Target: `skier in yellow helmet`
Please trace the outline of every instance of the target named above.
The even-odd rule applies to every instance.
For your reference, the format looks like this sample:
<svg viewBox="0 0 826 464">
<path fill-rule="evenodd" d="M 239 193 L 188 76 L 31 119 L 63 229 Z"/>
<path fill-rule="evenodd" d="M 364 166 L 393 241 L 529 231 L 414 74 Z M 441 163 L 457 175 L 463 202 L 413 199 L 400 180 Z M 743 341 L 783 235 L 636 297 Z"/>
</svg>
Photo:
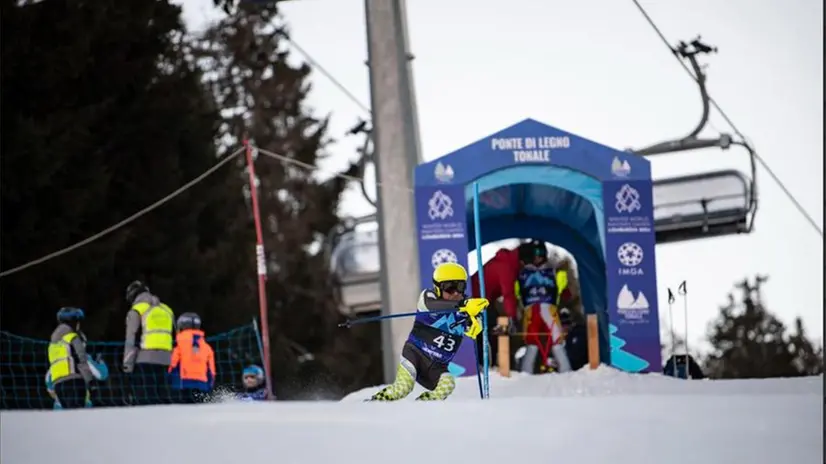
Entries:
<svg viewBox="0 0 826 464">
<path fill-rule="evenodd" d="M 448 370 L 448 365 L 457 353 L 465 335 L 475 339 L 482 330 L 479 314 L 490 304 L 486 298 L 467 298 L 465 294 L 468 276 L 464 267 L 456 263 L 444 263 L 437 266 L 433 273 L 433 287 L 422 291 L 419 297 L 414 325 L 404 346 L 394 383 L 386 387 L 374 395 L 369 401 L 393 401 L 403 399 L 409 395 L 417 382 L 428 390 L 420 395 L 416 400 L 445 400 L 455 390 L 455 380 Z M 434 313 L 432 312 L 456 309 L 459 314 L 456 318 L 454 313 Z"/>
</svg>

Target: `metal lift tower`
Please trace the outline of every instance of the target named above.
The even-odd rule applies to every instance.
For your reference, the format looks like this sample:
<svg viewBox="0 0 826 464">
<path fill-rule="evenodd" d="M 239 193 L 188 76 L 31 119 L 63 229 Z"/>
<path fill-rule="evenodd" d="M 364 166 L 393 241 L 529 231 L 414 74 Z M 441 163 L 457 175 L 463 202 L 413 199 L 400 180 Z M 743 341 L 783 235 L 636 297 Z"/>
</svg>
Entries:
<svg viewBox="0 0 826 464">
<path fill-rule="evenodd" d="M 410 64 L 412 57 L 408 50 L 404 0 L 365 0 L 372 115 L 377 185 L 377 210 L 379 229 L 379 250 L 381 266 L 381 314 L 386 315 L 412 311 L 420 290 L 415 284 L 419 278 L 415 215 L 412 191 L 414 167 L 420 162 L 418 130 Z M 399 318 L 382 323 L 382 347 L 385 382 L 392 382 L 402 347 L 412 323 L 409 319 Z"/>
</svg>

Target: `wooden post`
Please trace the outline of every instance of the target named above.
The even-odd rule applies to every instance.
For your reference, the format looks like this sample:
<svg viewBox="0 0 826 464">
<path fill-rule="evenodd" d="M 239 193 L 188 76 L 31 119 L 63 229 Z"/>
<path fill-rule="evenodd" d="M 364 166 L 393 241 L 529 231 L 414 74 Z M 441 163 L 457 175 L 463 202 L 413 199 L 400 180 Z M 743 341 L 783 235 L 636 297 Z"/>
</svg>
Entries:
<svg viewBox="0 0 826 464">
<path fill-rule="evenodd" d="M 498 349 L 497 351 L 498 367 L 500 375 L 504 377 L 510 377 L 510 351 L 508 331 L 504 330 L 498 337 Z M 506 329 L 508 328 L 509 321 L 507 317 L 501 316 L 497 318 L 497 325 Z"/>
<path fill-rule="evenodd" d="M 588 356 L 589 364 L 590 369 L 596 369 L 600 363 L 598 328 L 598 320 L 596 314 L 588 314 L 587 319 Z"/>
</svg>

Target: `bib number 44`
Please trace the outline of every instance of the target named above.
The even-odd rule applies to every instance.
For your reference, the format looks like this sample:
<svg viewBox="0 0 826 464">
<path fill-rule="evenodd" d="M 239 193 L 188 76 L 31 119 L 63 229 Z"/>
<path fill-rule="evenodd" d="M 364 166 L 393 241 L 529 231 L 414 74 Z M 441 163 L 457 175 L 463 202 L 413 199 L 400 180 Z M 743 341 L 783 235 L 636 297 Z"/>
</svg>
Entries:
<svg viewBox="0 0 826 464">
<path fill-rule="evenodd" d="M 447 352 L 451 352 L 455 349 L 456 343 L 456 339 L 448 336 L 443 335 L 439 335 L 433 339 L 433 343 L 441 349 Z"/>
</svg>

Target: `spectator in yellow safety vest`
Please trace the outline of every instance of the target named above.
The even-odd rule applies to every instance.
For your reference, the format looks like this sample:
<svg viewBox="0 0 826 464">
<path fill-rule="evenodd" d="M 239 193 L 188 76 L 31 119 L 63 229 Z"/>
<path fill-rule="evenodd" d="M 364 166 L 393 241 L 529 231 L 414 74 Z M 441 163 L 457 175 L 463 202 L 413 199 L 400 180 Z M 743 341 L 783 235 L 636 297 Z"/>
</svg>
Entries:
<svg viewBox="0 0 826 464">
<path fill-rule="evenodd" d="M 79 308 L 64 307 L 57 312 L 57 319 L 59 324 L 52 334 L 48 348 L 49 368 L 49 373 L 55 400 L 59 402 L 64 409 L 84 408 L 86 403 L 88 388 L 93 379 L 93 375 L 87 361 L 86 346 L 86 337 L 80 330 L 80 323 L 84 318 L 84 311 Z"/>
<path fill-rule="evenodd" d="M 131 376 L 130 383 L 132 388 L 133 404 L 140 405 L 171 403 L 172 399 L 167 379 L 167 371 L 170 365 L 173 346 L 174 313 L 168 306 L 160 301 L 158 297 L 151 293 L 147 285 L 139 281 L 134 281 L 126 288 L 126 300 L 130 307 L 126 317 L 126 332 L 123 363 L 123 371 Z"/>
</svg>

